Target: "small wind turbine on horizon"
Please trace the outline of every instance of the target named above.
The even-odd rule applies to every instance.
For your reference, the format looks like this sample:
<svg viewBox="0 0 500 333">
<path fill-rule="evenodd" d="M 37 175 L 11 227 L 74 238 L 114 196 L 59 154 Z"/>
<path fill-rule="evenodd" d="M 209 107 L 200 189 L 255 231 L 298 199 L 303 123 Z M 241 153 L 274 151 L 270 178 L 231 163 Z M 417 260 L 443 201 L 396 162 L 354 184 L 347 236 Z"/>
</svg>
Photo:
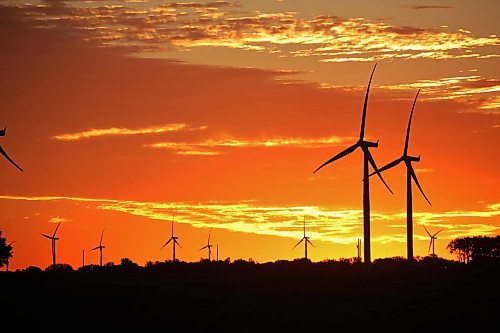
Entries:
<svg viewBox="0 0 500 333">
<path fill-rule="evenodd" d="M 305 217 L 304 215 L 303 230 L 303 237 L 292 249 L 292 250 L 296 248 L 301 242 L 304 242 L 304 249 L 305 253 L 304 255 L 304 259 L 308 260 L 308 244 L 309 244 L 314 247 L 315 247 L 306 235 L 306 230 Z"/>
<path fill-rule="evenodd" d="M 413 217 L 412 194 L 412 180 L 414 181 L 426 201 L 431 205 L 431 203 L 423 191 L 411 163 L 420 161 L 420 156 L 416 157 L 408 155 L 409 141 L 411 125 L 413 115 L 415 106 L 420 90 L 418 90 L 413 103 L 410 114 L 407 127 L 405 143 L 402 156 L 380 168 L 378 171 L 376 170 L 369 175 L 379 174 L 384 171 L 396 166 L 402 162 L 404 162 L 407 170 L 406 176 L 407 192 L 407 256 L 408 260 L 413 260 Z"/>
<path fill-rule="evenodd" d="M 371 242 L 370 235 L 371 231 L 370 218 L 370 202 L 369 163 L 374 170 L 378 170 L 375 162 L 368 148 L 374 148 L 378 147 L 378 142 L 372 142 L 364 140 L 366 117 L 369 93 L 373 75 L 375 71 L 377 64 L 375 64 L 371 74 L 365 96 L 362 117 L 359 140 L 356 143 L 336 155 L 318 167 L 313 173 L 315 173 L 325 166 L 353 152 L 359 147 L 363 153 L 363 219 L 364 241 L 364 259 L 366 263 L 371 263 Z M 391 194 L 393 193 L 385 181 L 380 173 L 377 174 Z"/>
<path fill-rule="evenodd" d="M 90 250 L 92 251 L 97 250 L 101 251 L 100 252 L 100 266 L 103 266 L 103 254 L 102 252 L 105 247 L 105 246 L 102 245 L 103 233 L 104 235 L 104 231 L 103 229 L 101 236 L 99 244 L 100 245 Z"/>
<path fill-rule="evenodd" d="M 19 170 L 22 172 L 23 170 L 13 159 L 12 160 L 0 144 L 0 154 L 1 154 L 12 164 Z M 0 130 L 0 137 L 2 137 L 6 135 L 6 127 L 3 128 L 5 129 Z"/>
<path fill-rule="evenodd" d="M 176 236 L 174 236 L 174 220 L 172 220 L 171 231 L 171 236 L 169 240 L 164 244 L 160 250 L 160 251 L 172 241 L 172 245 L 173 255 L 172 253 L 173 262 L 177 261 L 176 260 L 176 245 L 180 247 L 181 247 L 177 240 L 179 238 Z"/>
<path fill-rule="evenodd" d="M 357 252 L 357 256 L 358 260 L 361 260 L 361 239 L 358 238 L 357 241 L 357 246 L 356 244 Z"/>
<path fill-rule="evenodd" d="M 211 248 L 214 246 L 210 244 L 210 241 L 212 229 L 211 227 L 209 234 L 208 240 L 206 245 L 198 250 L 200 251 L 204 249 L 208 249 L 208 260 L 211 261 L 211 257 L 212 253 Z"/>
<path fill-rule="evenodd" d="M 432 255 L 430 256 L 434 257 L 436 256 L 435 253 L 435 240 L 438 238 L 436 237 L 441 231 L 445 230 L 443 229 L 440 230 L 434 234 L 432 234 L 427 230 L 425 226 L 424 227 L 424 228 L 426 232 L 430 238 L 429 248 L 428 249 L 428 254 L 430 251 L 432 245 Z"/>
<path fill-rule="evenodd" d="M 9 270 L 9 268 L 10 258 L 7 258 L 6 263 L 6 272 L 10 271 Z M 13 241 L 8 244 L 7 243 L 7 247 L 11 247 L 16 241 Z"/>
<path fill-rule="evenodd" d="M 52 236 L 46 235 L 47 234 L 43 234 L 41 235 L 51 240 L 52 250 L 52 254 L 53 264 L 55 267 L 56 263 L 56 241 L 60 239 L 57 236 L 56 238 L 56 234 L 61 224 L 61 222 L 59 222 Z"/>
</svg>

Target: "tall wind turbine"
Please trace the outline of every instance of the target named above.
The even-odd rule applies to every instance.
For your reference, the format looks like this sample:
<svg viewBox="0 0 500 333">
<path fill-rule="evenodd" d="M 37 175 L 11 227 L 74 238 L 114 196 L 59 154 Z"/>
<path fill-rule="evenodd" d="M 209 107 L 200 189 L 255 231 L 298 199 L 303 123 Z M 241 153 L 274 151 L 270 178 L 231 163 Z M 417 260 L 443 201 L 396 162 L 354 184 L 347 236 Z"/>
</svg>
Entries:
<svg viewBox="0 0 500 333">
<path fill-rule="evenodd" d="M 371 263 L 370 224 L 370 217 L 369 176 L 369 169 L 368 164 L 370 164 L 374 170 L 378 170 L 375 162 L 368 148 L 374 148 L 378 147 L 378 142 L 371 142 L 364 139 L 365 128 L 367 108 L 369 92 L 371 83 L 377 64 L 375 64 L 372 72 L 369 81 L 365 96 L 362 117 L 359 140 L 353 145 L 342 151 L 318 167 L 314 172 L 315 173 L 325 166 L 353 152 L 359 147 L 363 153 L 363 200 L 363 218 L 364 240 L 364 258 L 366 263 Z M 390 192 L 393 193 L 381 175 L 382 174 L 378 174 L 381 180 Z"/>
<path fill-rule="evenodd" d="M 305 251 L 304 258 L 307 259 L 308 259 L 308 244 L 309 244 L 314 247 L 314 246 L 311 241 L 310 243 L 309 237 L 306 236 L 305 215 L 304 218 L 303 230 L 304 234 L 303 237 L 292 249 L 292 250 L 296 248 L 301 242 L 304 242 Z"/>
<path fill-rule="evenodd" d="M 7 258 L 6 265 L 6 272 L 10 271 L 9 270 L 9 266 L 10 258 Z M 17 241 L 13 241 L 8 244 L 7 243 L 7 247 L 10 247 Z"/>
<path fill-rule="evenodd" d="M 102 260 L 103 262 L 103 256 L 102 252 L 105 247 L 105 246 L 102 245 L 102 242 L 104 231 L 103 229 L 101 236 L 99 244 L 100 245 L 90 250 L 93 251 L 99 249 L 100 253 L 100 266 L 103 266 Z"/>
<path fill-rule="evenodd" d="M 60 226 L 61 222 L 59 222 L 52 236 L 46 235 L 47 234 L 43 234 L 41 235 L 51 240 L 52 250 L 52 254 L 53 264 L 55 267 L 56 263 L 56 241 L 60 239 L 57 237 L 56 236 L 57 231 Z"/>
<path fill-rule="evenodd" d="M 423 191 L 411 163 L 420 161 L 420 156 L 416 157 L 408 155 L 409 140 L 412 118 L 415 106 L 420 90 L 419 90 L 416 95 L 412 106 L 407 127 L 405 143 L 402 156 L 370 174 L 370 176 L 376 173 L 380 175 L 380 173 L 393 167 L 404 161 L 407 171 L 406 179 L 407 187 L 407 256 L 408 260 L 413 260 L 413 221 L 412 214 L 413 216 L 412 195 L 412 178 L 426 201 L 431 205 L 431 203 Z"/>
<path fill-rule="evenodd" d="M 434 234 L 430 234 L 428 230 L 427 230 L 425 226 L 424 227 L 424 228 L 426 232 L 429 236 L 430 237 L 430 241 L 428 251 L 429 254 L 430 250 L 432 245 L 432 257 L 435 257 L 435 241 L 437 238 L 436 236 L 442 231 L 444 230 L 442 229 L 440 230 Z"/>
<path fill-rule="evenodd" d="M 2 147 L 1 145 L 0 147 L 0 154 L 1 154 L 12 164 L 18 169 L 21 171 L 23 171 L 23 170 L 16 162 L 12 160 Z M 3 130 L 0 130 L 0 137 L 5 136 L 6 134 L 6 128 L 5 126 Z"/>
<path fill-rule="evenodd" d="M 174 236 L 174 222 L 172 219 L 171 232 L 171 238 L 164 244 L 160 250 L 160 251 L 172 241 L 173 255 L 172 254 L 173 262 L 177 261 L 176 260 L 176 245 L 180 246 L 177 240 L 179 238 L 176 236 Z"/>
<path fill-rule="evenodd" d="M 210 229 L 208 240 L 206 245 L 198 250 L 200 250 L 200 251 L 204 249 L 208 249 L 208 260 L 211 261 L 211 257 L 212 253 L 211 248 L 214 246 L 210 244 L 210 241 L 212 229 Z"/>
</svg>

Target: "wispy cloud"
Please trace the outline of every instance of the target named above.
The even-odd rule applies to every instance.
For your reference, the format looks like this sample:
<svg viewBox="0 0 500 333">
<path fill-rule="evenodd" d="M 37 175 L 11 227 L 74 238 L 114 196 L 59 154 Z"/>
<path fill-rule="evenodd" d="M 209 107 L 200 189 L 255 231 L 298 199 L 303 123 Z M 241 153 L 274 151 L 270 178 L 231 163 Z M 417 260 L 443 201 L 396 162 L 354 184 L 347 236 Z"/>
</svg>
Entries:
<svg viewBox="0 0 500 333">
<path fill-rule="evenodd" d="M 94 209 L 112 211 L 155 220 L 170 221 L 174 213 L 178 223 L 185 223 L 197 228 L 206 228 L 210 227 L 253 234 L 297 238 L 302 231 L 302 218 L 306 216 L 309 233 L 311 239 L 342 244 L 350 244 L 355 242 L 362 232 L 362 209 L 340 209 L 334 210 L 318 206 L 264 206 L 252 201 L 245 201 L 233 203 L 216 202 L 198 203 L 174 202 L 146 202 L 126 200 L 102 199 L 58 196 L 42 196 L 38 197 L 8 196 L 3 195 L 0 199 L 7 200 L 42 201 L 62 201 L 85 202 L 89 204 L 94 204 Z M 500 203 L 487 206 L 485 210 L 471 211 L 454 211 L 438 213 L 423 212 L 414 214 L 415 219 L 419 225 L 426 225 L 431 228 L 443 228 L 446 230 L 440 234 L 442 239 L 450 239 L 458 236 L 469 235 L 490 235 L 500 232 L 500 227 L 493 223 L 489 225 L 487 219 L 500 216 Z M 371 220 L 379 226 L 385 225 L 388 230 L 386 234 L 374 237 L 372 241 L 382 243 L 407 241 L 404 233 L 389 231 L 401 227 L 406 215 L 405 213 L 388 213 L 372 212 Z M 426 239 L 422 229 L 421 234 L 416 230 L 415 238 Z M 482 223 L 478 223 L 476 219 L 482 219 Z M 466 222 L 473 218 L 473 222 Z"/>
<path fill-rule="evenodd" d="M 407 8 L 415 10 L 432 9 L 451 9 L 455 8 L 453 6 L 437 5 L 411 5 L 407 6 L 404 6 L 404 8 Z"/>
<path fill-rule="evenodd" d="M 165 125 L 131 129 L 132 128 L 116 127 L 96 129 L 91 129 L 81 132 L 62 134 L 53 136 L 52 139 L 67 141 L 77 140 L 97 137 L 106 136 L 125 136 L 147 134 L 155 134 L 185 130 L 183 131 L 202 130 L 207 127 L 203 126 L 196 127 L 183 123 L 174 123 Z"/>
<path fill-rule="evenodd" d="M 317 148 L 327 146 L 336 145 L 352 138 L 343 138 L 334 136 L 329 137 L 311 138 L 279 138 L 247 140 L 232 138 L 215 140 L 217 139 L 212 139 L 196 142 L 180 142 L 168 141 L 144 145 L 145 147 L 167 149 L 174 150 L 177 154 L 186 155 L 217 155 L 221 153 L 221 149 L 228 148 L 271 148 L 275 147 L 312 148 Z"/>
<path fill-rule="evenodd" d="M 497 54 L 490 54 L 487 47 L 499 45 L 500 39 L 495 35 L 476 37 L 472 32 L 461 29 L 451 32 L 447 27 L 427 28 L 393 25 L 364 18 L 346 18 L 328 15 L 322 15 L 306 18 L 293 12 L 267 13 L 234 9 L 238 4 L 222 1 L 204 3 L 182 2 L 159 4 L 151 2 L 146 5 L 129 3 L 124 6 L 103 6 L 99 4 L 77 7 L 67 6 L 56 10 L 44 6 L 25 4 L 17 7 L 26 16 L 37 20 L 38 26 L 54 27 L 71 25 L 89 34 L 88 38 L 100 41 L 104 45 L 136 46 L 135 51 L 168 50 L 188 50 L 196 47 L 211 46 L 241 49 L 259 52 L 279 53 L 283 56 L 296 57 L 306 56 L 324 62 L 353 62 L 389 59 L 451 59 L 495 57 Z M 417 9 L 444 8 L 448 6 L 413 6 Z"/>
</svg>

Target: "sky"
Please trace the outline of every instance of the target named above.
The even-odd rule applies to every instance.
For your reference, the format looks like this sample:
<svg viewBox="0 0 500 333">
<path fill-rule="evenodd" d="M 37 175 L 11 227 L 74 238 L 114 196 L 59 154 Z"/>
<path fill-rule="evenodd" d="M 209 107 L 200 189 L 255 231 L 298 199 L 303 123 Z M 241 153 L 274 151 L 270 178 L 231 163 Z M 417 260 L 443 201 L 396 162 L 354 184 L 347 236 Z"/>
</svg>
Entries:
<svg viewBox="0 0 500 333">
<path fill-rule="evenodd" d="M 436 254 L 446 258 L 455 258 L 445 247 L 451 239 L 467 235 L 500 235 L 500 181 L 498 169 L 500 145 L 499 1 L 347 1 L 200 1 L 184 2 L 136 0 L 99 1 L 47 0 L 20 1 L 2 0 L 0 6 L 0 128 L 7 127 L 6 136 L 0 138 L 0 145 L 25 171 L 20 172 L 4 159 L 0 159 L 0 227 L 8 242 L 15 241 L 11 270 L 31 266 L 47 267 L 51 262 L 50 242 L 41 233 L 51 234 L 60 221 L 57 261 L 80 267 L 84 250 L 87 264 L 98 264 L 99 254 L 94 250 L 104 229 L 104 262 L 116 262 L 125 256 L 140 264 L 172 259 L 171 248 L 160 249 L 169 238 L 172 219 L 181 247 L 176 258 L 196 262 L 208 254 L 198 249 L 206 245 L 210 229 L 212 245 L 219 244 L 219 257 L 263 262 L 303 257 L 303 246 L 291 249 L 301 238 L 304 217 L 313 247 L 308 250 L 312 261 L 355 257 L 357 239 L 362 237 L 362 154 L 358 151 L 312 174 L 320 164 L 357 141 L 365 91 L 373 65 L 377 63 L 368 105 L 365 139 L 380 143 L 371 151 L 379 167 L 401 156 L 409 113 L 417 90 L 421 89 L 414 113 L 408 153 L 422 158 L 414 167 L 430 206 L 414 186 L 414 253 L 422 257 L 428 254 L 429 239 L 423 227 L 437 233 Z M 406 180 L 403 166 L 384 172 L 384 177 L 395 194 L 390 194 L 378 178 L 371 179 L 372 258 L 406 256 Z"/>
</svg>

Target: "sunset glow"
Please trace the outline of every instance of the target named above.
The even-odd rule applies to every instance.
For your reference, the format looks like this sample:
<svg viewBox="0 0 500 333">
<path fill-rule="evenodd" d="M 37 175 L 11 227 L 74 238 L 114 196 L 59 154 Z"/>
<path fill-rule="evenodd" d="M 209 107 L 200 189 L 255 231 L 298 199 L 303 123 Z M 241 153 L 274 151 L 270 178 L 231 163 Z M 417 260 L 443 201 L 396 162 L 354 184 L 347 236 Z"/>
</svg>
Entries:
<svg viewBox="0 0 500 333">
<path fill-rule="evenodd" d="M 171 220 L 182 245 L 177 254 L 182 261 L 198 261 L 204 254 L 199 251 L 211 227 L 213 243 L 220 245 L 223 257 L 251 259 L 261 262 L 301 257 L 301 251 L 291 249 L 302 236 L 303 218 L 307 221 L 308 235 L 315 246 L 308 251 L 312 261 L 355 257 L 357 240 L 363 238 L 362 183 L 362 154 L 357 151 L 313 174 L 317 166 L 358 141 L 364 94 L 372 68 L 377 62 L 368 107 L 365 139 L 380 144 L 371 151 L 379 167 L 401 156 L 409 113 L 417 90 L 421 89 L 413 118 L 409 153 L 422 159 L 413 166 L 432 207 L 413 186 L 414 255 L 427 256 L 429 239 L 423 227 L 434 230 L 444 229 L 436 240 L 436 253 L 443 258 L 455 258 L 445 249 L 449 241 L 459 236 L 500 235 L 500 98 L 498 1 L 436 1 L 367 3 L 363 6 L 333 1 L 198 1 L 182 2 L 147 0 L 86 1 L 10 0 L 0 2 L 0 101 L 0 128 L 8 127 L 0 145 L 25 171 L 21 172 L 0 156 L 0 228 L 9 242 L 15 240 L 11 270 L 32 265 L 47 267 L 51 262 L 50 247 L 40 233 L 52 233 L 57 223 L 61 222 L 57 246 L 60 261 L 79 267 L 82 249 L 89 250 L 106 228 L 106 262 L 128 257 L 139 264 L 171 258 L 159 249 L 169 237 Z M 406 256 L 406 172 L 400 167 L 383 173 L 394 195 L 374 176 L 371 181 L 372 258 Z M 88 253 L 89 262 L 98 263 L 98 252 Z"/>
</svg>

